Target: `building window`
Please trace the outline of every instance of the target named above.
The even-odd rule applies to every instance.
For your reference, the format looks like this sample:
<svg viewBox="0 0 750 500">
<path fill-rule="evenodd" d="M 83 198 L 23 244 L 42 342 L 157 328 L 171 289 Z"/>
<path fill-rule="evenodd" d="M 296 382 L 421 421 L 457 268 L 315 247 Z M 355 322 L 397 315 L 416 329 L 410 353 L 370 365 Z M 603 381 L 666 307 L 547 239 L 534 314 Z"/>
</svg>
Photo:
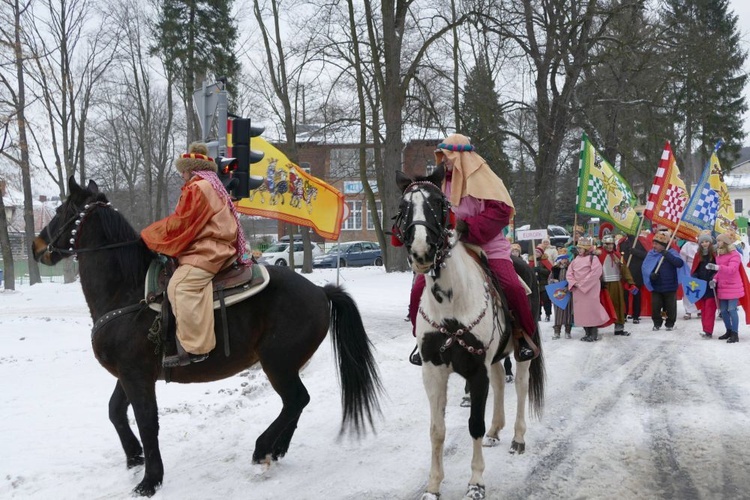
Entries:
<svg viewBox="0 0 750 500">
<path fill-rule="evenodd" d="M 734 202 L 734 209 L 735 215 L 742 215 L 743 209 L 743 199 L 735 199 Z"/>
<path fill-rule="evenodd" d="M 370 209 L 368 207 L 367 214 L 367 230 L 375 230 L 375 222 L 372 217 Z M 375 202 L 378 215 L 378 218 L 381 222 L 383 217 L 382 208 L 382 204 L 379 200 Z"/>
<path fill-rule="evenodd" d="M 330 177 L 332 180 L 345 179 L 360 179 L 359 162 L 359 156 L 360 150 L 357 148 L 349 148 L 345 149 L 342 148 L 338 149 L 332 149 L 330 153 Z M 374 152 L 371 147 L 366 150 L 366 169 L 368 178 L 375 178 Z"/>
<path fill-rule="evenodd" d="M 362 201 L 346 201 L 350 211 L 349 217 L 345 220 L 341 230 L 362 230 Z"/>
</svg>

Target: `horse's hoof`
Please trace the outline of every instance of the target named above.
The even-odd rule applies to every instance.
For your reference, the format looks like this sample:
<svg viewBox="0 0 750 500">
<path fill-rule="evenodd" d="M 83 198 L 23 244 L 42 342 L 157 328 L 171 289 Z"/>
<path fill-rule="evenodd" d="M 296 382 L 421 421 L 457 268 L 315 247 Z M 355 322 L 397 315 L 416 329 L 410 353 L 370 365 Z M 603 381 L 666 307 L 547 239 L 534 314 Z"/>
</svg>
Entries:
<svg viewBox="0 0 750 500">
<path fill-rule="evenodd" d="M 143 456 L 139 455 L 131 457 L 130 456 L 127 460 L 127 468 L 130 469 L 144 464 L 145 460 Z"/>
<path fill-rule="evenodd" d="M 464 500 L 484 500 L 486 496 L 485 493 L 485 486 L 476 484 L 476 485 L 469 484 Z"/>
<path fill-rule="evenodd" d="M 510 452 L 512 454 L 523 454 L 525 451 L 525 443 L 519 443 L 514 440 L 511 445 Z"/>
<path fill-rule="evenodd" d="M 134 494 L 140 496 L 150 497 L 154 495 L 157 489 L 161 484 L 162 482 L 154 483 L 144 480 L 135 487 L 133 491 Z"/>
<path fill-rule="evenodd" d="M 424 492 L 420 498 L 420 500 L 438 500 L 440 499 L 440 495 L 441 494 L 437 493 Z"/>
<path fill-rule="evenodd" d="M 499 445 L 500 441 L 498 437 L 485 436 L 482 443 L 484 447 L 495 447 Z"/>
</svg>

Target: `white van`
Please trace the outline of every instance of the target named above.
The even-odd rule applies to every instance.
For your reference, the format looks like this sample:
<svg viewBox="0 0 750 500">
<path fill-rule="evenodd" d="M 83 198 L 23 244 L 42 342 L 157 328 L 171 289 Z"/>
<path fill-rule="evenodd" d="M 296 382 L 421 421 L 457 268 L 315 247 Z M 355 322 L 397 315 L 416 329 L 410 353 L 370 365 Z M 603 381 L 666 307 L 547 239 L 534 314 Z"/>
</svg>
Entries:
<svg viewBox="0 0 750 500">
<path fill-rule="evenodd" d="M 283 242 L 280 241 L 272 245 L 262 253 L 259 263 L 267 265 L 288 266 L 289 262 L 289 241 Z M 301 267 L 303 264 L 303 242 L 295 240 L 294 245 L 294 261 L 295 267 Z M 317 244 L 312 243 L 312 258 L 324 254 Z"/>
</svg>

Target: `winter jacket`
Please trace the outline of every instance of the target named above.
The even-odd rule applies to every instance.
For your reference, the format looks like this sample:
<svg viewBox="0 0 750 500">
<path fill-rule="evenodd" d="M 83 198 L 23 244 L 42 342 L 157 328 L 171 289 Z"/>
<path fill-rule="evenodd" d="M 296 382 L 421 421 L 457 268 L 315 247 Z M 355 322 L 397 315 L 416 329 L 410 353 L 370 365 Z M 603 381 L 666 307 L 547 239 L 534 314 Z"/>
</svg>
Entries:
<svg viewBox="0 0 750 500">
<path fill-rule="evenodd" d="M 642 266 L 642 270 L 644 278 L 644 283 L 649 290 L 660 293 L 665 293 L 676 292 L 678 288 L 678 277 L 677 268 L 683 267 L 684 263 L 677 252 L 673 248 L 663 254 L 661 254 L 652 249 L 647 255 Z M 651 279 L 651 275 L 655 270 L 663 255 L 664 259 L 655 278 Z"/>
<path fill-rule="evenodd" d="M 711 263 L 715 263 L 715 257 L 709 254 L 703 255 L 699 251 L 694 258 L 693 272 L 692 275 L 696 278 L 709 282 L 714 278 L 716 271 L 709 270 L 706 268 L 706 264 Z M 709 287 L 708 286 L 703 297 L 705 299 L 714 299 L 714 290 Z"/>
<path fill-rule="evenodd" d="M 719 299 L 734 299 L 743 297 L 745 293 L 742 280 L 739 273 L 744 271 L 741 265 L 741 255 L 736 251 L 729 252 L 731 253 L 716 255 L 716 263 L 719 267 L 714 278 L 717 284 L 716 292 Z"/>
<path fill-rule="evenodd" d="M 181 195 L 174 213 L 146 227 L 140 235 L 150 250 L 177 258 L 180 265 L 187 264 L 215 274 L 232 263 L 238 256 L 234 245 L 238 235 L 237 223 L 226 201 L 222 199 L 209 182 L 196 176 L 183 185 Z"/>
</svg>

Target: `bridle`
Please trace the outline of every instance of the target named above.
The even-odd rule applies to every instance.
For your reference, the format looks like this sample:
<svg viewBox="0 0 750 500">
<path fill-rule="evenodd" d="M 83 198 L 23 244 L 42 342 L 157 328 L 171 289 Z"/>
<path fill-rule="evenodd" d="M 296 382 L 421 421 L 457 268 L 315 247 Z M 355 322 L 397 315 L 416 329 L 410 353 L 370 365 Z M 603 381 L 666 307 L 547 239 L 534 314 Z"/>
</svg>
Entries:
<svg viewBox="0 0 750 500">
<path fill-rule="evenodd" d="M 65 215 L 69 217 L 49 240 L 46 250 L 46 253 L 50 254 L 55 252 L 65 255 L 72 255 L 74 260 L 77 260 L 77 254 L 82 253 L 117 248 L 139 243 L 140 239 L 121 242 L 90 248 L 78 248 L 78 242 L 84 222 L 88 216 L 98 208 L 109 208 L 113 209 L 110 202 L 96 201 L 98 202 L 88 203 L 81 208 L 77 207 L 72 203 L 66 208 Z M 70 231 L 69 247 L 67 249 L 55 247 L 54 243 L 63 236 L 63 235 L 71 225 L 77 226 Z"/>
<path fill-rule="evenodd" d="M 452 205 L 442 192 L 440 188 L 430 181 L 414 181 L 403 191 L 402 198 L 405 198 L 407 194 L 421 194 L 425 211 L 425 220 L 412 220 L 413 202 L 408 202 L 396 215 L 392 233 L 395 238 L 402 244 L 410 247 L 413 241 L 414 228 L 419 225 L 423 226 L 436 237 L 436 246 L 435 256 L 430 269 L 433 274 L 439 269 L 445 266 L 445 259 L 449 257 L 452 246 L 450 239 L 454 226 L 453 214 L 450 209 Z M 424 192 L 426 188 L 430 188 L 440 197 L 441 207 L 438 213 L 431 204 L 427 203 L 427 196 Z M 411 262 L 411 258 L 407 253 L 407 257 Z"/>
</svg>

